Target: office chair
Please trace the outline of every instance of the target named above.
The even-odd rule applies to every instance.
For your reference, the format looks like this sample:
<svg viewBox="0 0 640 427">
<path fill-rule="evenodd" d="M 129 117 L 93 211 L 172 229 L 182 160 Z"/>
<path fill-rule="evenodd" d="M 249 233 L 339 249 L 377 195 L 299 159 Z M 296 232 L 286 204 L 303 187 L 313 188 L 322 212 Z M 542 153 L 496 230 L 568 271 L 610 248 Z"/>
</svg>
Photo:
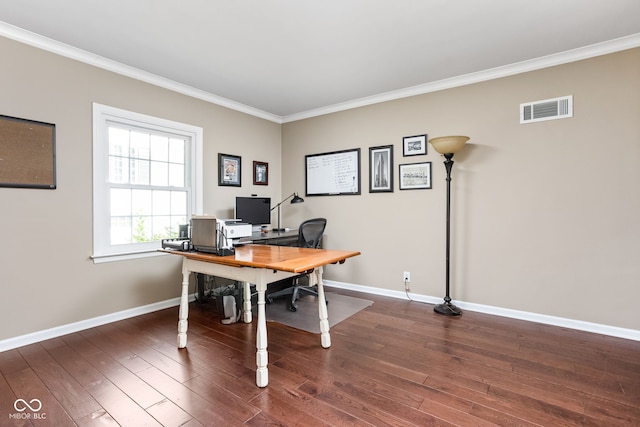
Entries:
<svg viewBox="0 0 640 427">
<path fill-rule="evenodd" d="M 307 220 L 300 224 L 298 232 L 298 237 L 297 246 L 308 248 L 319 248 L 326 225 L 327 220 L 324 218 L 316 218 Z M 296 302 L 300 293 L 301 292 L 312 295 L 318 296 L 317 290 L 317 286 L 305 286 L 300 284 L 300 279 L 309 276 L 305 274 L 297 276 L 286 280 L 289 281 L 293 280 L 293 285 L 287 288 L 268 294 L 266 299 L 269 304 L 275 298 L 287 295 L 291 295 L 289 310 L 295 312 L 297 308 Z"/>
</svg>

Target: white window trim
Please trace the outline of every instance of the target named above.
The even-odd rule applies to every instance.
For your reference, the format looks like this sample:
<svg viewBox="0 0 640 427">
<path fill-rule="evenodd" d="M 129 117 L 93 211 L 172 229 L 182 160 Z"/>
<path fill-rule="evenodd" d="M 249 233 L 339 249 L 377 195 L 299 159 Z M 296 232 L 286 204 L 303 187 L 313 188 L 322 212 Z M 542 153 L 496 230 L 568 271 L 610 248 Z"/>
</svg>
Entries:
<svg viewBox="0 0 640 427">
<path fill-rule="evenodd" d="M 153 247 L 140 250 L 122 249 L 108 244 L 109 240 L 109 227 L 108 188 L 107 184 L 108 172 L 108 145 L 107 126 L 108 122 L 117 122 L 162 131 L 187 135 L 191 138 L 192 145 L 189 151 L 190 158 L 191 208 L 191 214 L 201 214 L 203 205 L 203 165 L 202 161 L 203 141 L 203 129 L 199 127 L 146 115 L 100 104 L 93 102 L 93 253 L 92 258 L 95 263 L 107 262 L 161 255 L 159 243 Z"/>
</svg>

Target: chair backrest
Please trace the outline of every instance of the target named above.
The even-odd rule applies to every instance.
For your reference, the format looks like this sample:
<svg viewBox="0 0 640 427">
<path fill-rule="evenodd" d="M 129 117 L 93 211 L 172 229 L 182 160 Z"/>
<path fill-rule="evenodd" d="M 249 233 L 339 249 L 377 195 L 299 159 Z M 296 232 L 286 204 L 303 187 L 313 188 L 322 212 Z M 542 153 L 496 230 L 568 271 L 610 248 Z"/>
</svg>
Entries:
<svg viewBox="0 0 640 427">
<path fill-rule="evenodd" d="M 298 247 L 319 248 L 322 236 L 325 229 L 327 220 L 324 218 L 316 218 L 307 220 L 300 224 L 298 232 Z"/>
</svg>

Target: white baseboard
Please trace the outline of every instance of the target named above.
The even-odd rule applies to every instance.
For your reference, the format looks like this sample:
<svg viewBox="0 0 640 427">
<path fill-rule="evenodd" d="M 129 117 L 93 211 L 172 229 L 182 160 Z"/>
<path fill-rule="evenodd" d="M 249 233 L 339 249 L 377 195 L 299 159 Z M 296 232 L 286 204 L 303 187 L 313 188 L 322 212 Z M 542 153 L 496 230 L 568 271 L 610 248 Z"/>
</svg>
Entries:
<svg viewBox="0 0 640 427">
<path fill-rule="evenodd" d="M 456 300 L 455 305 L 462 309 L 472 311 L 516 319 L 562 327 L 589 332 L 621 338 L 637 341 L 640 341 L 640 331 L 570 319 L 546 315 L 535 313 L 465 302 Z M 328 280 L 323 280 L 326 286 L 383 296 L 401 299 L 407 299 L 405 292 L 339 282 Z M 442 297 L 434 297 L 410 293 L 409 296 L 415 301 L 431 304 L 438 304 L 442 302 Z"/>
<path fill-rule="evenodd" d="M 137 316 L 180 305 L 180 297 L 121 311 L 77 322 L 32 333 L 7 339 L 0 341 L 0 352 L 9 350 L 76 332 Z M 190 301 L 195 300 L 195 294 L 190 296 Z"/>
<path fill-rule="evenodd" d="M 163 301 L 81 321 L 0 341 L 0 352 L 9 350 L 53 338 L 133 317 L 180 305 L 180 298 L 174 298 Z M 552 316 L 497 307 L 459 301 L 455 300 L 455 304 L 462 309 L 494 315 L 573 329 L 637 341 L 640 341 L 640 331 Z M 400 299 L 407 299 L 407 295 L 403 292 L 341 282 L 326 280 L 324 282 L 326 286 Z M 442 302 L 442 298 L 409 293 L 411 300 L 431 304 L 437 304 Z M 190 301 L 196 300 L 194 294 L 190 296 Z"/>
</svg>

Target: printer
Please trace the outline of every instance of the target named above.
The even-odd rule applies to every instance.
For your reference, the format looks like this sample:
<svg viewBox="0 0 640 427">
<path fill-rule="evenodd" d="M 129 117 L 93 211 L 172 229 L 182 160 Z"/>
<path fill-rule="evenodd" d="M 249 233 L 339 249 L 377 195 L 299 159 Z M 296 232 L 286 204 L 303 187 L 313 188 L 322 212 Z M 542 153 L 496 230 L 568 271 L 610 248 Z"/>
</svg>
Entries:
<svg viewBox="0 0 640 427">
<path fill-rule="evenodd" d="M 195 251 L 211 253 L 223 256 L 234 254 L 234 246 L 239 243 L 239 240 L 244 237 L 250 237 L 252 233 L 252 224 L 244 223 L 236 219 L 219 219 L 212 215 L 194 215 L 191 219 L 191 243 Z"/>
<path fill-rule="evenodd" d="M 232 248 L 239 243 L 240 238 L 251 237 L 252 235 L 252 225 L 248 223 L 244 223 L 237 219 L 217 219 L 217 229 L 220 239 L 220 246 L 224 248 Z"/>
</svg>

